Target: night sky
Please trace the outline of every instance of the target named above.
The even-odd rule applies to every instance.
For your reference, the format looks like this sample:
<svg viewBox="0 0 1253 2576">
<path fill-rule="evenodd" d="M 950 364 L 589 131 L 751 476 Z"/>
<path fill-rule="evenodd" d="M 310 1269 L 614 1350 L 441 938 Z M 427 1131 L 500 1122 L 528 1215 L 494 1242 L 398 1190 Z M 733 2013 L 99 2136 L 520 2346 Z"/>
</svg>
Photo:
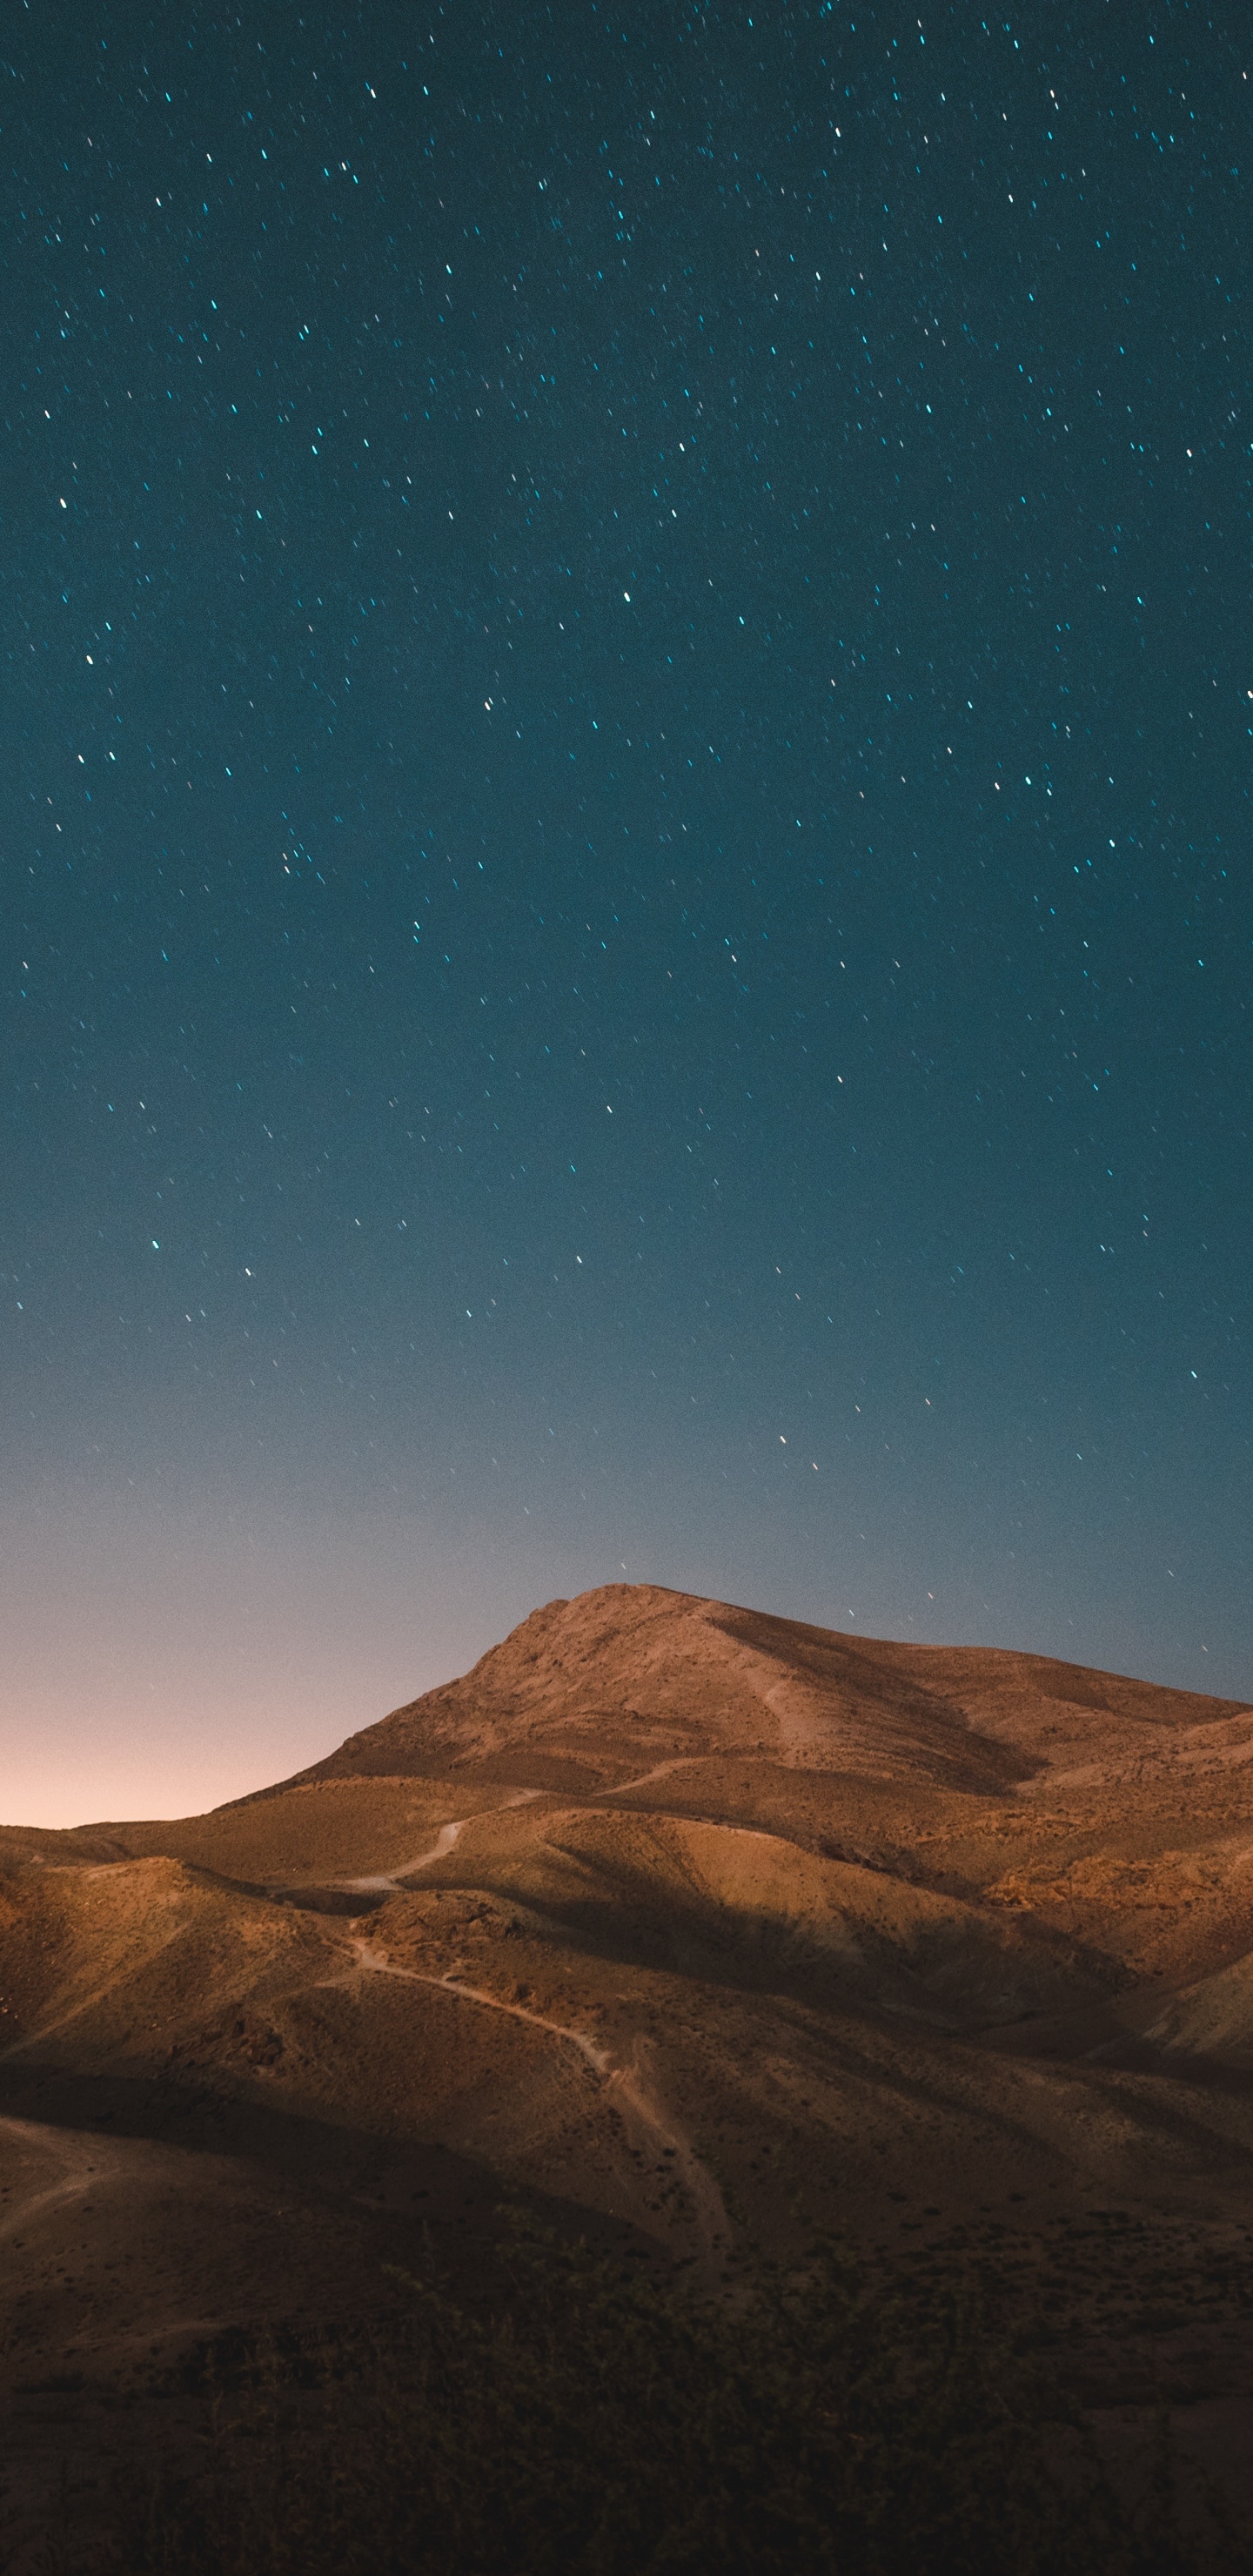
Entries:
<svg viewBox="0 0 1253 2576">
<path fill-rule="evenodd" d="M 1217 1691 L 1251 1693 L 1250 1222 L 1250 68 L 1247 13 L 1195 6 L 869 9 L 738 0 L 229 10 L 108 0 L 79 19 L 32 0 L 7 12 L 1 63 L 5 541 L 0 837 L 3 1064 L 0 1807 L 14 1819 L 180 1809 L 259 1785 L 471 1659 L 537 1601 L 625 1573 L 870 1633 L 1019 1645 Z"/>
</svg>

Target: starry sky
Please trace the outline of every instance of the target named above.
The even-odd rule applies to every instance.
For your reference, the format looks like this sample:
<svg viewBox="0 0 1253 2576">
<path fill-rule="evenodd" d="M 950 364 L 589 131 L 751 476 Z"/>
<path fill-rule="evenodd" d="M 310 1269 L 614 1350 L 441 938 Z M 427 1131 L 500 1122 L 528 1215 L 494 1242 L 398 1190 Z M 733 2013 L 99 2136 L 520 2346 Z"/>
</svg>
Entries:
<svg viewBox="0 0 1253 2576">
<path fill-rule="evenodd" d="M 1186 5 L 849 8 L 808 0 L 179 8 L 102 0 L 71 47 L 52 0 L 8 12 L 0 61 L 5 551 L 0 829 L 3 1085 L 0 1759 L 12 1818 L 178 1810 L 255 1787 L 471 1659 L 538 1600 L 624 1575 L 713 1592 L 862 1633 L 1014 1644 L 1235 1695 L 1253 1691 L 1250 1639 L 1250 589 L 1249 38 L 1244 12 Z"/>
</svg>

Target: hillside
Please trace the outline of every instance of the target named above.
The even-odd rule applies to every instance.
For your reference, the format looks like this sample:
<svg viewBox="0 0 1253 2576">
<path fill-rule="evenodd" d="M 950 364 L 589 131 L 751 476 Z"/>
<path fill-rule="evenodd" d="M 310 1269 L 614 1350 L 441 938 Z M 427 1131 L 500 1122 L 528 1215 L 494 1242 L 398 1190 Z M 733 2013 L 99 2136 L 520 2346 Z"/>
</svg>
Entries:
<svg viewBox="0 0 1253 2576">
<path fill-rule="evenodd" d="M 677 2264 L 718 2290 L 760 2253 L 794 2259 L 817 2222 L 889 2275 L 980 2276 L 1064 2347 L 1110 2442 L 1163 2385 L 1186 2400 L 1186 2441 L 1202 2463 L 1229 2453 L 1253 2389 L 1250 2157 L 1253 2153 L 1253 1710 L 1034 1657 L 870 1642 L 648 1587 L 615 1586 L 539 1610 L 463 1677 L 399 1709 L 290 1782 L 202 1818 L 0 1834 L 0 2071 L 5 2367 L 35 2488 L 69 2422 L 76 2442 L 103 2441 L 107 2390 L 228 2326 L 361 2314 L 394 2266 L 435 2264 L 471 2288 L 497 2278 L 502 2202 L 662 2271 Z M 70 2375 L 93 2394 L 48 2390 Z"/>
<path fill-rule="evenodd" d="M 845 1773 L 993 1793 L 1044 1771 L 1125 1764 L 1170 1754 L 1193 1729 L 1240 1715 L 1240 1706 L 1043 1659 L 996 1650 L 950 1650 L 854 1638 L 649 1586 L 614 1585 L 539 1609 L 461 1678 L 399 1708 L 302 1774 L 299 1779 L 440 1774 L 472 1765 L 477 1776 L 506 1778 L 526 1770 L 528 1784 L 575 1791 L 618 1790 L 646 1762 L 669 1779 L 677 1765 L 714 1756 L 768 1757 L 800 1772 Z"/>
</svg>

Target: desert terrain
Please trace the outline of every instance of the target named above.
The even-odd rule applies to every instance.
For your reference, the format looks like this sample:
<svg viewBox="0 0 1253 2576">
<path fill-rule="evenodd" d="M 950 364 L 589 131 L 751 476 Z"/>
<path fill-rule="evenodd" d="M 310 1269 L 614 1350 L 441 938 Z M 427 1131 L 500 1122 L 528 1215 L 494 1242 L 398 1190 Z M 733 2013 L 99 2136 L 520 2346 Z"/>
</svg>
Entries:
<svg viewBox="0 0 1253 2576">
<path fill-rule="evenodd" d="M 195 2413 L 178 2377 L 183 2357 L 224 2337 L 369 2315 L 400 2275 L 435 2274 L 470 2299 L 490 2297 L 511 2212 L 657 2275 L 684 2274 L 727 2299 L 754 2263 L 797 2263 L 815 2228 L 844 2241 L 871 2278 L 923 2297 L 971 2282 L 1002 2324 L 1065 2370 L 1115 2471 L 1165 2404 L 1185 2477 L 1217 2477 L 1246 2510 L 1253 2359 L 1253 1709 L 1028 1655 L 871 1642 L 649 1587 L 619 1585 L 545 1606 L 474 1666 L 264 1794 L 194 1819 L 0 1832 L 0 2346 L 5 2398 L 0 2523 L 15 2567 L 33 2565 L 56 2515 L 84 2530 L 109 2476 Z"/>
</svg>

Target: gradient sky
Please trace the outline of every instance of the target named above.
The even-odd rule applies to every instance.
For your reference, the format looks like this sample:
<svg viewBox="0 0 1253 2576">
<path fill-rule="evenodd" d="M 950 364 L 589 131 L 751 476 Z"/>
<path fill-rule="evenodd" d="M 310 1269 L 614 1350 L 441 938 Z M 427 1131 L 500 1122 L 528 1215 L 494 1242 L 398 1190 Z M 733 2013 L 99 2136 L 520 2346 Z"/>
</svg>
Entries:
<svg viewBox="0 0 1253 2576">
<path fill-rule="evenodd" d="M 538 1600 L 626 1573 L 872 1633 L 1021 1645 L 1230 1694 L 1251 1692 L 1250 1255 L 1250 75 L 1247 13 L 1176 5 L 1013 9 L 712 5 L 96 7 L 68 44 L 63 11 L 34 0 L 3 31 L 5 621 L 0 810 L 3 1091 L 0 1812 L 37 1821 L 195 1807 L 262 1783 L 469 1660 Z"/>
</svg>

